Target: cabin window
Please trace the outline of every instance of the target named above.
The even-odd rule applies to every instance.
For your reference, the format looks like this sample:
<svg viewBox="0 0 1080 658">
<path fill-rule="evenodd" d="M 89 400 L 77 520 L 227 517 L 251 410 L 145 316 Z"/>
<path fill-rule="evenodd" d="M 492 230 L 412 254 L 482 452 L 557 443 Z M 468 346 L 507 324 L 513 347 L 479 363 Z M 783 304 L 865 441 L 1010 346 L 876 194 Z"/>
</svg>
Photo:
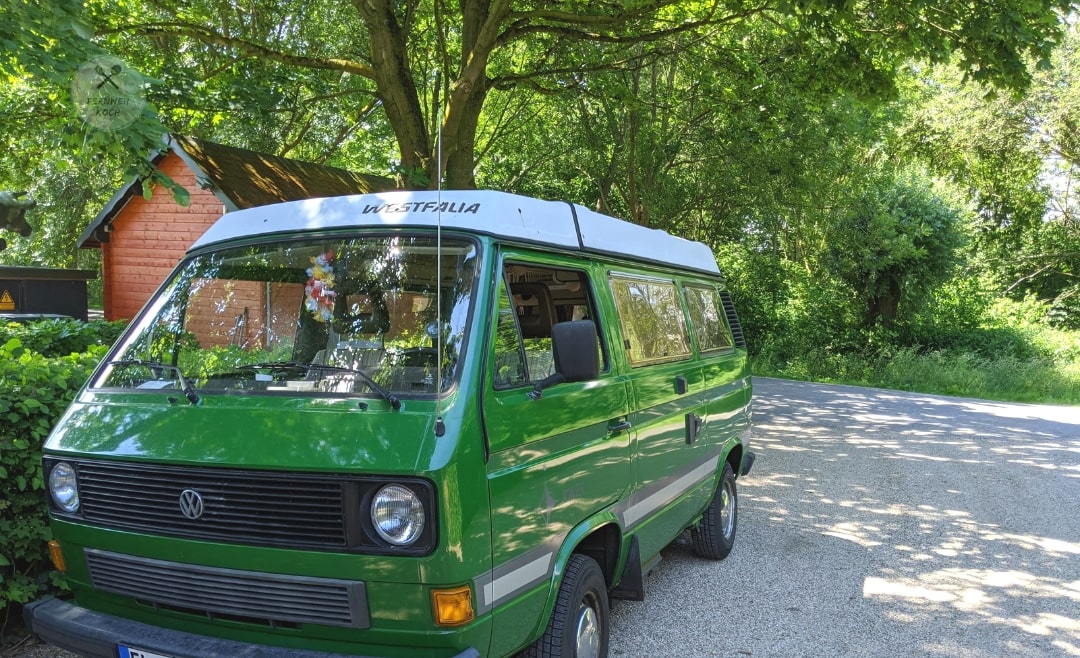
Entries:
<svg viewBox="0 0 1080 658">
<path fill-rule="evenodd" d="M 552 350 L 552 326 L 560 322 L 587 319 L 596 321 L 595 304 L 585 271 L 537 266 L 522 263 L 506 262 L 499 287 L 495 334 L 494 379 L 496 388 L 506 388 L 535 383 L 554 373 L 554 356 Z M 601 370 L 607 370 L 607 359 L 599 339 L 597 346 L 600 355 Z"/>
<path fill-rule="evenodd" d="M 688 310 L 699 350 L 703 352 L 719 350 L 728 350 L 733 348 L 733 340 L 724 318 L 721 301 L 714 287 L 688 286 L 684 288 Z"/>
<path fill-rule="evenodd" d="M 632 366 L 685 359 L 692 355 L 685 320 L 677 289 L 672 281 L 633 278 L 621 276 L 612 276 L 611 284 L 621 323 L 625 350 L 629 361 Z"/>
</svg>

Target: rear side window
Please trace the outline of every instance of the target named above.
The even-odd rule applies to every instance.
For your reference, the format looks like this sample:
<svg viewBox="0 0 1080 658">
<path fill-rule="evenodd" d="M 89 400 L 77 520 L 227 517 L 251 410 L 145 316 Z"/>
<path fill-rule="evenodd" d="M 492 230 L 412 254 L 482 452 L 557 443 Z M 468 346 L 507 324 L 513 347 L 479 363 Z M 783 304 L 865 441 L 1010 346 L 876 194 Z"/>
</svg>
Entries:
<svg viewBox="0 0 1080 658">
<path fill-rule="evenodd" d="M 703 352 L 732 349 L 733 345 L 732 337 L 725 321 L 719 296 L 715 289 L 711 287 L 687 286 L 685 292 L 688 309 L 699 350 Z"/>
<path fill-rule="evenodd" d="M 677 289 L 673 282 L 615 276 L 610 280 L 621 323 L 625 349 L 630 363 L 634 366 L 690 358 L 691 350 L 685 320 Z"/>
</svg>

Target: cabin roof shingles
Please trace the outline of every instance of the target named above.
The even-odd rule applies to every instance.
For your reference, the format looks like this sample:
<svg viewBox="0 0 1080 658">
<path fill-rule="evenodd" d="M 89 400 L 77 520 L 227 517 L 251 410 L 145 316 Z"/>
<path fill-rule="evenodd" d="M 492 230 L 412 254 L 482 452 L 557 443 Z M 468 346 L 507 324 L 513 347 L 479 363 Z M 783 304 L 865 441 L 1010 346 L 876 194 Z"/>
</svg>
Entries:
<svg viewBox="0 0 1080 658">
<path fill-rule="evenodd" d="M 170 135 L 168 139 L 169 150 L 180 158 L 194 174 L 198 184 L 212 191 L 229 211 L 286 201 L 394 190 L 396 185 L 393 179 L 227 146 L 184 136 Z M 78 246 L 84 248 L 100 248 L 101 243 L 108 240 L 107 227 L 134 196 L 141 194 L 141 181 L 135 179 L 115 194 L 79 238 Z M 157 165 L 170 151 L 163 151 L 153 156 L 152 161 Z"/>
<path fill-rule="evenodd" d="M 395 181 L 389 178 L 353 172 L 342 169 L 222 145 L 181 136 L 173 136 L 173 149 L 196 173 L 198 180 L 210 182 L 215 192 L 231 210 L 267 205 L 275 202 L 383 191 L 395 188 Z"/>
</svg>

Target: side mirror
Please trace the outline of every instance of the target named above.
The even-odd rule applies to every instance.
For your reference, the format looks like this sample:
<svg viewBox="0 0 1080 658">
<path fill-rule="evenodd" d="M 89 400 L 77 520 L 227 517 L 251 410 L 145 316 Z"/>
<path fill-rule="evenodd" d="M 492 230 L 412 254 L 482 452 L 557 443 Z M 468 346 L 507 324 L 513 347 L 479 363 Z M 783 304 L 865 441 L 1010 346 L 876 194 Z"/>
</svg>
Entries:
<svg viewBox="0 0 1080 658">
<path fill-rule="evenodd" d="M 529 395 L 532 399 L 540 399 L 544 388 L 560 383 L 569 382 L 589 381 L 598 377 L 600 368 L 596 326 L 590 319 L 557 323 L 552 326 L 552 345 L 555 373 L 536 383 Z"/>
<path fill-rule="evenodd" d="M 578 320 L 558 323 L 552 326 L 552 347 L 556 372 L 562 374 L 567 382 L 589 381 L 598 378 L 600 369 L 597 332 L 594 322 L 590 320 Z"/>
</svg>

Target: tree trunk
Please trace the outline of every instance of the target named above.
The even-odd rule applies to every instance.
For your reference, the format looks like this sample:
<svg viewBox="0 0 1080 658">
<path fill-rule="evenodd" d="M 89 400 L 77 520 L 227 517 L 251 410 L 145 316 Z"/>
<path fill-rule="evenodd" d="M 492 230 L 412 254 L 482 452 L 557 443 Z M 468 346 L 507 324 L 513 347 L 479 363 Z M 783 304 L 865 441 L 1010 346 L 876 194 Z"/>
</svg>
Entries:
<svg viewBox="0 0 1080 658">
<path fill-rule="evenodd" d="M 896 320 L 901 293 L 899 283 L 891 282 L 887 293 L 869 298 L 868 305 L 867 326 L 871 326 L 879 320 L 884 326 L 891 326 Z"/>
<path fill-rule="evenodd" d="M 475 187 L 474 167 L 475 163 L 475 140 L 480 115 L 486 95 L 486 85 L 482 83 L 480 89 L 462 90 L 460 94 L 456 90 L 451 93 L 451 103 L 447 110 L 443 132 L 442 156 L 444 164 L 445 184 L 447 189 L 470 189 Z M 429 177 L 436 184 L 437 172 L 431 172 Z M 460 81 L 455 87 L 462 85 Z"/>
<path fill-rule="evenodd" d="M 510 0 L 466 0 L 462 4 L 462 54 L 460 74 L 451 87 L 443 120 L 443 132 L 444 140 L 442 154 L 446 186 L 450 189 L 466 189 L 475 187 L 474 169 L 475 165 L 475 146 L 477 127 L 488 89 L 487 63 L 498 36 L 501 24 L 509 13 Z"/>
<path fill-rule="evenodd" d="M 424 124 L 423 114 L 407 53 L 407 34 L 400 24 L 394 11 L 394 4 L 388 0 L 354 0 L 354 5 L 364 21 L 371 40 L 371 60 L 377 91 L 400 148 L 402 171 L 399 175 L 399 185 L 408 188 L 420 187 L 416 174 L 430 169 L 431 142 Z"/>
<path fill-rule="evenodd" d="M 400 148 L 402 169 L 398 183 L 407 188 L 438 187 L 441 172 L 449 189 L 465 189 L 474 187 L 475 143 L 478 124 L 488 89 L 486 66 L 498 36 L 501 23 L 509 13 L 509 0 L 465 0 L 462 4 L 461 36 L 462 40 L 460 70 L 450 86 L 445 108 L 432 108 L 441 111 L 442 128 L 441 163 L 437 161 L 437 135 L 429 135 L 408 55 L 408 27 L 401 25 L 390 0 L 353 0 L 367 27 L 371 40 L 371 59 L 377 91 Z M 441 72 L 437 79 L 455 72 Z"/>
</svg>

